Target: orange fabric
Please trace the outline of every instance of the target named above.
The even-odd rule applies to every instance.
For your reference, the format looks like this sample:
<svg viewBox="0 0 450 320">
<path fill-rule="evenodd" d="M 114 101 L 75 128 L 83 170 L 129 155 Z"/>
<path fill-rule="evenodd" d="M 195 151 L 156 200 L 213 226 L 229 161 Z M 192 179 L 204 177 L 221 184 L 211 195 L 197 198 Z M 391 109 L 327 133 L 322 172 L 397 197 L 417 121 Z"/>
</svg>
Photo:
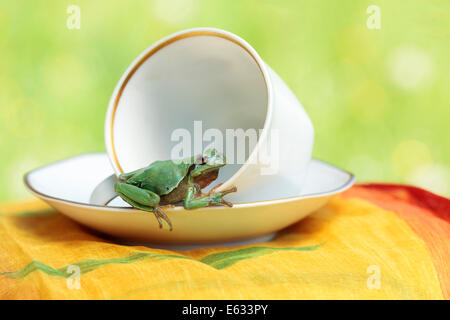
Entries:
<svg viewBox="0 0 450 320">
<path fill-rule="evenodd" d="M 267 242 L 228 247 L 221 246 L 184 251 L 125 245 L 106 240 L 52 209 L 41 201 L 22 202 L 13 204 L 0 204 L 0 299 L 449 299 L 449 200 L 416 188 L 388 185 L 359 185 L 332 199 L 324 207 L 295 224 L 279 232 L 275 238 Z"/>
<path fill-rule="evenodd" d="M 440 281 L 443 294 L 446 299 L 450 299 L 450 264 L 449 260 L 450 254 L 450 199 L 439 196 L 425 190 L 416 187 L 390 184 L 367 184 L 363 185 L 358 185 L 345 192 L 342 196 L 350 198 L 354 197 L 364 199 L 384 209 L 395 212 L 400 218 L 404 219 L 415 232 L 423 239 L 429 250 Z"/>
</svg>

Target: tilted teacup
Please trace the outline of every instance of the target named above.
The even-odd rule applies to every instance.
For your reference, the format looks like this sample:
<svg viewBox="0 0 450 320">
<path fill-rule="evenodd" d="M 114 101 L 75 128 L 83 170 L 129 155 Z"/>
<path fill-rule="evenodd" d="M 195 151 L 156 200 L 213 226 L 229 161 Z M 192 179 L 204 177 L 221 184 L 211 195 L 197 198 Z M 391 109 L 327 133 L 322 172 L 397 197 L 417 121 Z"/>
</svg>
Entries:
<svg viewBox="0 0 450 320">
<path fill-rule="evenodd" d="M 235 185 L 239 191 L 226 197 L 233 202 L 262 201 L 299 195 L 313 148 L 314 130 L 311 121 L 299 101 L 277 74 L 265 64 L 256 52 L 246 41 L 227 31 L 211 28 L 198 28 L 180 31 L 157 42 L 135 59 L 122 76 L 111 97 L 106 117 L 105 130 L 105 140 L 108 155 L 116 175 L 143 167 L 157 160 L 178 160 L 186 156 L 203 152 L 207 147 L 213 147 L 224 153 L 227 159 L 227 165 L 221 169 L 218 179 L 212 184 L 223 183 L 219 191 Z M 97 203 L 100 197 L 93 197 Z"/>
</svg>

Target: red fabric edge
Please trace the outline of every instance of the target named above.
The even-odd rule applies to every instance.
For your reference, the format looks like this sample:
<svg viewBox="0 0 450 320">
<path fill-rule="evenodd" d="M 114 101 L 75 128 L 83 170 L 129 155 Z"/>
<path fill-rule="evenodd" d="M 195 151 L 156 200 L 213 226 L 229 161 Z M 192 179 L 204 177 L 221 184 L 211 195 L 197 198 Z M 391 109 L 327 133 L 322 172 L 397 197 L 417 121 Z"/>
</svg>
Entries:
<svg viewBox="0 0 450 320">
<path fill-rule="evenodd" d="M 408 202 L 415 205 L 428 210 L 440 218 L 450 222 L 450 199 L 433 193 L 424 189 L 417 187 L 408 185 L 398 184 L 372 183 L 364 183 L 356 185 L 365 188 L 375 189 L 381 191 L 388 191 L 392 196 L 396 191 L 407 190 L 410 195 L 413 196 L 407 199 Z M 400 199 L 402 197 L 397 197 Z"/>
<path fill-rule="evenodd" d="M 371 183 L 364 183 L 356 185 L 343 193 L 342 196 L 350 198 L 354 197 L 363 199 L 372 203 L 384 209 L 389 210 L 395 213 L 409 224 L 419 237 L 423 239 L 429 250 L 436 270 L 445 300 L 450 300 L 450 275 L 448 271 L 450 263 L 449 241 L 450 239 L 450 199 L 435 194 L 421 188 L 407 185 L 397 184 Z"/>
</svg>

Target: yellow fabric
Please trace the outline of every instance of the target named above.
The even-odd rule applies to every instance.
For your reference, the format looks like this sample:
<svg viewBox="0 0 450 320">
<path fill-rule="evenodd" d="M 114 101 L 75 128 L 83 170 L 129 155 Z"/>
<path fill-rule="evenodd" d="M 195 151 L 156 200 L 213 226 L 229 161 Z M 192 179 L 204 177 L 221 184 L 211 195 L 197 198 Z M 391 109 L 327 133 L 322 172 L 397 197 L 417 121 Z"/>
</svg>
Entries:
<svg viewBox="0 0 450 320">
<path fill-rule="evenodd" d="M 282 232 L 270 242 L 239 247 L 197 249 L 189 251 L 174 251 L 153 249 L 143 246 L 125 246 L 103 239 L 60 214 L 48 210 L 47 205 L 37 201 L 0 206 L 0 299 L 7 299 L 197 299 L 443 299 L 442 291 L 428 251 L 422 239 L 417 236 L 406 223 L 391 212 L 383 210 L 363 200 L 336 197 L 321 210 Z M 69 288 L 67 278 L 45 270 L 54 270 L 82 262 L 84 270 L 80 277 L 80 289 Z M 261 246 L 272 248 L 265 251 L 250 250 L 251 254 L 226 266 L 218 264 L 213 253 L 230 252 L 231 260 L 235 258 L 241 248 L 252 248 Z M 131 261 L 125 260 L 137 253 L 150 255 Z M 35 260 L 38 268 L 21 270 Z M 379 269 L 379 289 L 373 282 L 377 274 Z M 311 246 L 307 251 L 294 249 Z M 152 253 L 161 255 L 153 258 Z"/>
</svg>

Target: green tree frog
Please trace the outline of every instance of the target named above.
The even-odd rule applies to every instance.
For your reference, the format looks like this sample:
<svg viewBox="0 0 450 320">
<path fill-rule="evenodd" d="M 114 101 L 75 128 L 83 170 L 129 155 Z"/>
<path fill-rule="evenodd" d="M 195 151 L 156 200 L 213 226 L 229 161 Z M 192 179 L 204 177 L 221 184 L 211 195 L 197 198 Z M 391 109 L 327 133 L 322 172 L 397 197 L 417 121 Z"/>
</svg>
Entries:
<svg viewBox="0 0 450 320">
<path fill-rule="evenodd" d="M 206 194 L 202 194 L 201 190 L 212 182 L 217 179 L 220 168 L 226 164 L 225 157 L 215 149 L 208 149 L 203 154 L 176 161 L 171 160 L 161 161 L 155 161 L 148 166 L 129 173 L 124 173 L 119 176 L 119 181 L 114 185 L 114 189 L 123 200 L 135 208 L 154 213 L 161 229 L 162 227 L 162 219 L 166 221 L 172 231 L 172 224 L 170 220 L 161 208 L 161 206 L 182 203 L 185 209 L 193 209 L 211 206 L 232 206 L 232 204 L 222 198 L 227 194 L 237 191 L 236 187 L 232 187 L 226 190 L 219 192 L 215 191 L 220 185 L 215 186 Z"/>
</svg>

